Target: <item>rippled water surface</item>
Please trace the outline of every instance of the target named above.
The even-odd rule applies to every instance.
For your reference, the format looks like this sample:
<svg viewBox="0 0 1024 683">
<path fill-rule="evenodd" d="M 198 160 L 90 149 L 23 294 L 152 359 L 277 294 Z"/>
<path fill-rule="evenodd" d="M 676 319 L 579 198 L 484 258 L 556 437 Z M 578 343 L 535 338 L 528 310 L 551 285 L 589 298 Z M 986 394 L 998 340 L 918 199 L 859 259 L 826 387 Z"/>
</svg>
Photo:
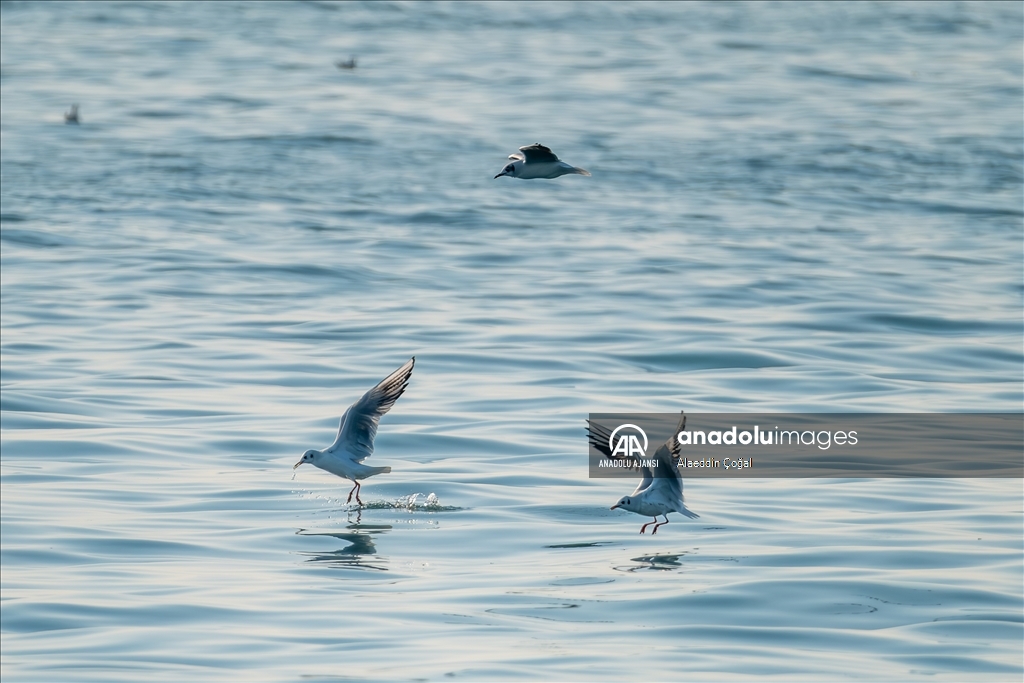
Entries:
<svg viewBox="0 0 1024 683">
<path fill-rule="evenodd" d="M 587 479 L 584 419 L 590 411 L 827 412 L 1019 412 L 1022 407 L 1022 7 L 1020 3 L 799 4 L 3 3 L 1 47 L 2 331 L 2 679 L 12 681 L 563 680 L 1019 680 L 1022 673 L 1022 489 L 1021 480 L 691 480 L 686 504 L 701 515 L 640 537 L 641 517 L 607 509 L 635 482 Z M 415 354 L 418 362 L 408 390 L 382 422 L 372 463 L 394 468 L 363 485 L 364 510 L 345 504 L 346 482 L 309 467 L 291 470 L 303 450 L 331 443 L 340 412 L 364 390 Z M 493 179 L 512 150 L 538 140 L 594 175 L 544 180 Z M 81 125 L 64 125 L 63 112 L 78 102 Z"/>
</svg>

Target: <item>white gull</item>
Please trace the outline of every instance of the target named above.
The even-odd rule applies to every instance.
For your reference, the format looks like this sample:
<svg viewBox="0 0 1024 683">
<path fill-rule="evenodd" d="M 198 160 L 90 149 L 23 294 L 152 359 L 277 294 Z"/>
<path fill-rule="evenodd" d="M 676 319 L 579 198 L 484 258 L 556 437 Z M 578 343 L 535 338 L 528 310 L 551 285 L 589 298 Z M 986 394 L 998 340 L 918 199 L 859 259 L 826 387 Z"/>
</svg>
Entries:
<svg viewBox="0 0 1024 683">
<path fill-rule="evenodd" d="M 507 176 L 523 179 L 535 179 L 540 178 L 551 179 L 568 174 L 575 174 L 590 176 L 590 172 L 561 161 L 549 148 L 538 143 L 518 148 L 521 153 L 515 153 L 509 156 L 511 163 L 507 164 L 495 178 Z"/>
<path fill-rule="evenodd" d="M 360 481 L 376 474 L 392 472 L 390 466 L 377 467 L 364 465 L 363 461 L 372 454 L 374 437 L 381 417 L 387 413 L 404 391 L 411 376 L 415 361 L 414 357 L 380 382 L 349 407 L 341 418 L 338 433 L 334 444 L 323 450 L 308 449 L 292 469 L 308 463 L 333 474 L 351 480 L 354 484 L 346 502 L 350 503 L 354 493 L 359 506 L 363 504 L 359 496 L 361 485 Z"/>
<path fill-rule="evenodd" d="M 685 429 L 686 415 L 681 414 L 680 421 L 673 435 L 656 450 L 655 455 L 659 476 L 653 476 L 651 468 L 646 466 L 640 468 L 644 478 L 631 495 L 622 497 L 611 509 L 619 508 L 646 516 L 652 516 L 654 520 L 643 525 L 639 531 L 642 535 L 650 524 L 654 524 L 652 535 L 656 533 L 657 529 L 669 521 L 667 516 L 668 512 L 678 512 L 690 518 L 699 518 L 698 514 L 688 509 L 684 503 L 682 478 L 677 467 L 680 454 L 680 446 L 676 435 Z M 589 436 L 592 446 L 607 457 L 613 457 L 609 443 L 610 433 L 603 427 L 589 421 Z M 658 515 L 664 515 L 666 521 L 662 522 L 657 519 Z"/>
</svg>

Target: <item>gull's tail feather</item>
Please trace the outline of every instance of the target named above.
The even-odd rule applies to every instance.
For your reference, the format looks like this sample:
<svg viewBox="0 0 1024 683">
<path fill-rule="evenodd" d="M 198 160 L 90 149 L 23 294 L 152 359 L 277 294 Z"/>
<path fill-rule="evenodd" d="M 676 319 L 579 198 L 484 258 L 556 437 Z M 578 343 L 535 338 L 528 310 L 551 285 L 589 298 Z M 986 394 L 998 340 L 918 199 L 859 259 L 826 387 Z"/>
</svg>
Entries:
<svg viewBox="0 0 1024 683">
<path fill-rule="evenodd" d="M 689 518 L 694 519 L 699 518 L 700 515 L 690 510 L 683 505 L 683 507 L 677 511 Z"/>
<path fill-rule="evenodd" d="M 592 174 L 588 171 L 584 169 L 578 167 L 574 167 L 574 173 L 585 176 L 591 176 Z"/>
</svg>

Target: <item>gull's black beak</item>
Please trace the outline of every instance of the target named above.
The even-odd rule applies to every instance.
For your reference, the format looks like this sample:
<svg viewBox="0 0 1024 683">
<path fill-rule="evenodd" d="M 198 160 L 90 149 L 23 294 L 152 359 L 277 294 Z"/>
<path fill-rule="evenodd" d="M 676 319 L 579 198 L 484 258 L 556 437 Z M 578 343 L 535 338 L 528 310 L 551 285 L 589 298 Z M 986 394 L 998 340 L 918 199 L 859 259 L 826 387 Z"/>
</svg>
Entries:
<svg viewBox="0 0 1024 683">
<path fill-rule="evenodd" d="M 293 470 L 300 466 L 302 463 L 303 465 L 304 460 L 300 459 L 293 467 Z"/>
<path fill-rule="evenodd" d="M 495 179 L 504 175 L 505 175 L 504 172 L 503 172 L 494 176 Z"/>
<path fill-rule="evenodd" d="M 610 507 L 611 510 L 617 509 L 619 507 L 618 504 L 617 504 Z"/>
</svg>

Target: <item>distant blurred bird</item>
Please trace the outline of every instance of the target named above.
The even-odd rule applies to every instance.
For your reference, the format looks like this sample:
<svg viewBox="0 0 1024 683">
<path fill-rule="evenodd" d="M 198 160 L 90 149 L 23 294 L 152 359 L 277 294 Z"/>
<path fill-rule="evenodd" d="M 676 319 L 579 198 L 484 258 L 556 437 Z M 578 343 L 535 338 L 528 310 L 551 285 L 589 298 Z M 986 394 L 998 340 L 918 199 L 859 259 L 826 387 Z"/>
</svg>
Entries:
<svg viewBox="0 0 1024 683">
<path fill-rule="evenodd" d="M 363 505 L 358 493 L 361 487 L 360 480 L 382 473 L 391 473 L 391 466 L 377 467 L 365 465 L 361 462 L 372 454 L 374 437 L 381 417 L 387 413 L 404 391 L 411 376 L 415 361 L 414 357 L 368 391 L 357 401 L 348 408 L 342 417 L 335 443 L 322 451 L 311 449 L 306 451 L 298 462 L 293 466 L 293 470 L 306 463 L 352 481 L 354 485 L 345 504 L 350 503 L 354 493 L 358 504 Z"/>
<path fill-rule="evenodd" d="M 65 123 L 79 125 L 78 110 L 78 104 L 72 104 L 70 110 L 64 114 Z"/>
<path fill-rule="evenodd" d="M 552 179 L 567 174 L 592 175 L 587 170 L 573 166 L 560 160 L 549 148 L 538 143 L 518 148 L 521 153 L 515 153 L 507 157 L 513 162 L 508 164 L 495 177 L 507 176 L 524 179 L 535 179 L 539 178 Z"/>
<path fill-rule="evenodd" d="M 335 62 L 336 67 L 340 69 L 346 70 L 351 70 L 356 68 L 357 64 L 357 59 L 353 56 L 347 61 L 339 61 Z"/>
</svg>

